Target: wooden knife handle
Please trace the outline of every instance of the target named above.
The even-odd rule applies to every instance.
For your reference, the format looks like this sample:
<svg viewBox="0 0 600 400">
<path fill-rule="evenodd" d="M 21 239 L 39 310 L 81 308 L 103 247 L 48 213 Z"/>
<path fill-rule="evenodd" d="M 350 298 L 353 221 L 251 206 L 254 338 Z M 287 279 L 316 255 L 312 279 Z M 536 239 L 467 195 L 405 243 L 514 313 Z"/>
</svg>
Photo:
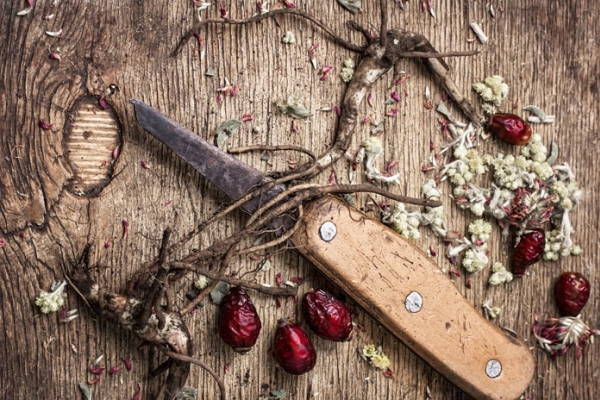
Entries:
<svg viewBox="0 0 600 400">
<path fill-rule="evenodd" d="M 426 254 L 393 231 L 333 197 L 326 196 L 305 206 L 303 219 L 292 240 L 297 249 L 318 267 L 322 273 L 359 304 L 401 341 L 454 384 L 476 399 L 516 399 L 526 390 L 534 374 L 534 362 L 527 345 L 521 340 L 493 325 L 474 309 L 437 265 L 428 258 Z"/>
</svg>

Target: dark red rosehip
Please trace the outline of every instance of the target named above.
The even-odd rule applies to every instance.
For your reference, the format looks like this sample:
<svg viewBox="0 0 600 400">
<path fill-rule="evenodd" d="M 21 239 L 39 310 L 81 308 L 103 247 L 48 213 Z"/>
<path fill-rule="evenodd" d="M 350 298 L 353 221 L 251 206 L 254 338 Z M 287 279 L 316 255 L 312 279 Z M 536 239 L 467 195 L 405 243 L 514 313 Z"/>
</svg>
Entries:
<svg viewBox="0 0 600 400">
<path fill-rule="evenodd" d="M 291 374 L 300 375 L 312 370 L 316 363 L 316 352 L 310 340 L 302 328 L 298 325 L 287 320 L 284 320 L 279 322 L 275 335 L 273 353 L 275 361 L 287 372 Z"/>
<path fill-rule="evenodd" d="M 528 267 L 539 261 L 542 257 L 545 245 L 545 235 L 543 229 L 534 229 L 523 234 L 514 251 L 511 264 L 513 274 L 517 276 L 523 276 Z"/>
<path fill-rule="evenodd" d="M 247 352 L 256 342 L 262 326 L 260 319 L 254 306 L 245 290 L 238 286 L 231 288 L 227 295 L 224 296 L 220 304 L 218 320 L 218 329 L 219 335 L 224 342 L 238 352 L 243 353 Z"/>
<path fill-rule="evenodd" d="M 352 332 L 352 322 L 350 313 L 344 304 L 330 293 L 320 289 L 315 291 L 311 291 L 305 294 L 302 304 L 303 314 L 307 324 L 315 334 L 325 339 L 339 342 L 348 340 Z"/>
<path fill-rule="evenodd" d="M 488 132 L 492 134 L 498 139 L 510 144 L 521 146 L 525 145 L 529 140 L 532 134 L 531 128 L 523 119 L 516 115 L 508 113 L 497 113 L 492 115 L 488 128 Z"/>
<path fill-rule="evenodd" d="M 590 291 L 590 283 L 584 275 L 576 272 L 564 272 L 559 278 L 555 286 L 555 297 L 561 315 L 566 316 L 575 316 L 579 314 L 589 299 Z"/>
</svg>

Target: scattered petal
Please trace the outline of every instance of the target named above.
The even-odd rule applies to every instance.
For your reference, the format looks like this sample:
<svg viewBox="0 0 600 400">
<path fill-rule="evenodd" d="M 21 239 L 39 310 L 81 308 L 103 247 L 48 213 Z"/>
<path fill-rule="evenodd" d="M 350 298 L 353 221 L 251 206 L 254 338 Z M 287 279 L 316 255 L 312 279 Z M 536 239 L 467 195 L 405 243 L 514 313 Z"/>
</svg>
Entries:
<svg viewBox="0 0 600 400">
<path fill-rule="evenodd" d="M 53 124 L 49 124 L 44 121 L 45 120 L 40 119 L 38 125 L 39 123 L 39 127 L 44 130 L 52 130 L 53 126 Z"/>
<path fill-rule="evenodd" d="M 100 375 L 104 372 L 105 368 L 103 367 L 98 367 L 94 366 L 97 364 L 90 364 L 89 367 L 89 369 L 91 373 L 96 375 Z"/>
<path fill-rule="evenodd" d="M 132 369 L 132 362 L 128 359 L 124 357 L 121 357 L 121 359 L 125 365 L 126 369 L 129 371 L 133 370 Z"/>
<path fill-rule="evenodd" d="M 106 110 L 110 108 L 106 102 L 105 97 L 104 95 L 100 97 L 98 101 L 99 105 L 101 108 Z"/>
<path fill-rule="evenodd" d="M 62 28 L 58 31 L 53 32 L 51 31 L 45 31 L 46 35 L 53 37 L 61 37 L 62 33 L 63 33 L 63 29 Z"/>
<path fill-rule="evenodd" d="M 130 227 L 130 225 L 127 220 L 123 220 L 122 223 L 123 228 L 123 232 L 121 240 L 123 240 L 127 237 Z"/>
<path fill-rule="evenodd" d="M 142 388 L 141 383 L 138 382 L 138 390 L 134 395 L 132 398 L 132 400 L 139 400 L 141 398 L 142 392 Z"/>
<path fill-rule="evenodd" d="M 121 365 L 117 365 L 119 366 L 115 366 L 110 369 L 109 374 L 111 376 L 118 372 L 118 371 L 122 369 L 123 366 Z"/>
</svg>

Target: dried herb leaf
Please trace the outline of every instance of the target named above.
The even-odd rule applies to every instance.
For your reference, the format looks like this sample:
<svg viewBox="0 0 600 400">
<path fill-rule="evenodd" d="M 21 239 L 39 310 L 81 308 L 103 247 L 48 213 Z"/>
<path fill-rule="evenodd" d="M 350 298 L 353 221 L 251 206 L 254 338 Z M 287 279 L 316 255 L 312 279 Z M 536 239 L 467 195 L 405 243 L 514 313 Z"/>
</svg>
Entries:
<svg viewBox="0 0 600 400">
<path fill-rule="evenodd" d="M 177 394 L 174 399 L 175 400 L 196 400 L 197 393 L 197 389 L 189 386 L 184 386 Z"/>
<path fill-rule="evenodd" d="M 219 281 L 215 287 L 210 293 L 211 299 L 215 304 L 220 304 L 223 298 L 229 291 L 229 286 L 226 282 L 220 281 Z"/>
<path fill-rule="evenodd" d="M 354 14 L 358 13 L 360 10 L 362 5 L 360 0 L 337 0 L 342 6 Z"/>
<path fill-rule="evenodd" d="M 436 111 L 445 116 L 448 120 L 452 120 L 452 117 L 450 112 L 442 101 L 440 101 L 436 110 Z"/>
<path fill-rule="evenodd" d="M 286 103 L 278 102 L 277 105 L 281 112 L 289 115 L 293 118 L 300 119 L 310 117 L 312 114 L 308 111 L 304 105 L 300 103 L 301 93 L 296 93 L 287 98 Z"/>
<path fill-rule="evenodd" d="M 222 147 L 226 140 L 236 132 L 242 124 L 242 122 L 238 120 L 229 120 L 217 127 L 216 132 L 217 135 L 216 140 L 217 147 L 222 148 Z"/>
<path fill-rule="evenodd" d="M 543 122 L 546 118 L 547 117 L 544 111 L 539 108 L 539 107 L 533 105 L 529 105 L 524 107 L 523 108 L 524 111 L 528 111 L 532 113 L 536 116 Z"/>
<path fill-rule="evenodd" d="M 267 161 L 267 162 L 271 160 L 272 157 L 270 153 L 265 153 L 261 156 L 260 160 L 263 161 Z"/>
<path fill-rule="evenodd" d="M 286 104 L 277 104 L 277 105 L 281 112 L 290 116 L 293 118 L 300 119 L 310 117 L 312 114 L 307 110 L 305 106 L 300 103 L 292 104 L 288 103 Z"/>
<path fill-rule="evenodd" d="M 558 157 L 559 153 L 559 149 L 557 143 L 553 140 L 551 144 L 551 148 L 550 153 L 546 161 L 549 165 L 553 165 L 556 161 Z"/>
<path fill-rule="evenodd" d="M 384 126 L 383 121 L 378 124 L 371 130 L 371 134 L 374 134 L 385 131 L 384 130 Z"/>
<path fill-rule="evenodd" d="M 85 400 L 92 400 L 92 396 L 90 386 L 85 382 L 79 382 L 79 386 Z"/>
<path fill-rule="evenodd" d="M 275 399 L 281 400 L 284 399 L 287 393 L 285 389 L 279 389 L 277 390 L 271 390 L 270 394 L 275 397 Z"/>
<path fill-rule="evenodd" d="M 205 73 L 206 76 L 210 76 L 211 77 L 215 75 L 215 71 L 213 67 L 208 67 Z"/>
</svg>

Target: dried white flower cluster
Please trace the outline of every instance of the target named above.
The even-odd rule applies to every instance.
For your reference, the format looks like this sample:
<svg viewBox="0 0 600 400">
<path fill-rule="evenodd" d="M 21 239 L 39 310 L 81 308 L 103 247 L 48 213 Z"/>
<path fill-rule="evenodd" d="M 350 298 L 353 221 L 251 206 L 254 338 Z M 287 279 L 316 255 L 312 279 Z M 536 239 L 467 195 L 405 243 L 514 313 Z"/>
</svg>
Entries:
<svg viewBox="0 0 600 400">
<path fill-rule="evenodd" d="M 573 173 L 567 164 L 551 166 L 548 160 L 548 150 L 539 134 L 534 134 L 527 145 L 523 146 L 517 156 L 499 154 L 496 158 L 490 154 L 480 154 L 476 147 L 477 138 L 481 133 L 470 126 L 465 129 L 450 124 L 448 127 L 453 139 L 441 152 L 452 154 L 454 159 L 444 164 L 441 173 L 441 180 L 449 179 L 454 186 L 453 196 L 459 207 L 469 210 L 478 217 L 490 215 L 497 219 L 504 228 L 503 233 L 507 237 L 511 225 L 519 234 L 527 229 L 542 226 L 549 220 L 556 232 L 547 235 L 547 243 L 544 257 L 548 260 L 556 260 L 560 256 L 574 255 L 579 253 L 579 247 L 574 248 L 571 237 L 573 230 L 568 214 L 581 198 L 581 192 L 578 187 Z M 488 170 L 492 171 L 492 182 L 489 188 L 480 187 L 472 182 L 476 176 L 484 175 Z"/>
<path fill-rule="evenodd" d="M 342 69 L 340 73 L 340 77 L 344 82 L 349 83 L 351 80 L 355 71 L 355 62 L 353 59 L 349 58 L 350 59 L 346 59 L 343 63 L 344 67 Z"/>
<path fill-rule="evenodd" d="M 510 283 L 513 279 L 513 274 L 505 268 L 503 264 L 499 262 L 495 262 L 492 266 L 492 273 L 489 278 L 488 281 L 489 284 L 495 286 L 499 285 L 503 283 Z"/>
<path fill-rule="evenodd" d="M 290 31 L 286 31 L 282 39 L 282 42 L 285 44 L 292 44 L 296 43 L 296 41 L 294 33 Z"/>
<path fill-rule="evenodd" d="M 369 180 L 375 180 L 387 183 L 391 183 L 394 182 L 399 184 L 399 173 L 392 175 L 383 174 L 374 166 L 376 159 L 383 155 L 383 146 L 381 141 L 378 137 L 372 136 L 363 143 L 361 148 L 355 158 L 355 162 L 360 163 L 366 156 L 365 167 L 365 174 Z"/>
<path fill-rule="evenodd" d="M 202 290 L 207 287 L 212 281 L 211 279 L 203 275 L 199 275 L 197 279 L 194 282 L 194 287 L 200 290 Z"/>
<path fill-rule="evenodd" d="M 470 224 L 468 229 L 471 234 L 471 240 L 465 237 L 454 240 L 456 245 L 448 245 L 446 249 L 446 256 L 450 259 L 454 259 L 464 252 L 462 260 L 462 265 L 469 273 L 475 273 L 480 271 L 488 265 L 489 261 L 487 254 L 488 247 L 487 242 L 490 236 L 491 230 L 491 225 L 487 222 L 481 219 L 477 219 Z"/>
<path fill-rule="evenodd" d="M 503 77 L 496 75 L 485 78 L 484 82 L 472 84 L 473 89 L 478 93 L 484 102 L 482 105 L 482 110 L 487 114 L 492 114 L 496 111 L 496 107 L 500 106 L 502 101 L 506 98 L 509 92 L 509 86 L 504 81 Z"/>
<path fill-rule="evenodd" d="M 394 209 L 384 214 L 382 220 L 386 224 L 388 225 L 402 236 L 409 239 L 416 239 L 420 238 L 419 226 L 429 226 L 436 236 L 445 237 L 447 232 L 445 223 L 443 219 L 443 206 L 435 207 L 425 207 L 425 213 L 418 210 L 408 211 L 403 203 L 397 203 Z M 422 194 L 425 199 L 435 201 L 440 199 L 441 193 L 438 189 L 435 181 L 429 180 L 422 186 Z"/>
<path fill-rule="evenodd" d="M 57 312 L 64 304 L 63 293 L 67 283 L 68 282 L 64 281 L 58 285 L 58 282 L 53 282 L 50 293 L 43 290 L 41 290 L 36 298 L 35 303 L 40 309 L 42 313 L 47 314 L 53 312 Z"/>
</svg>

